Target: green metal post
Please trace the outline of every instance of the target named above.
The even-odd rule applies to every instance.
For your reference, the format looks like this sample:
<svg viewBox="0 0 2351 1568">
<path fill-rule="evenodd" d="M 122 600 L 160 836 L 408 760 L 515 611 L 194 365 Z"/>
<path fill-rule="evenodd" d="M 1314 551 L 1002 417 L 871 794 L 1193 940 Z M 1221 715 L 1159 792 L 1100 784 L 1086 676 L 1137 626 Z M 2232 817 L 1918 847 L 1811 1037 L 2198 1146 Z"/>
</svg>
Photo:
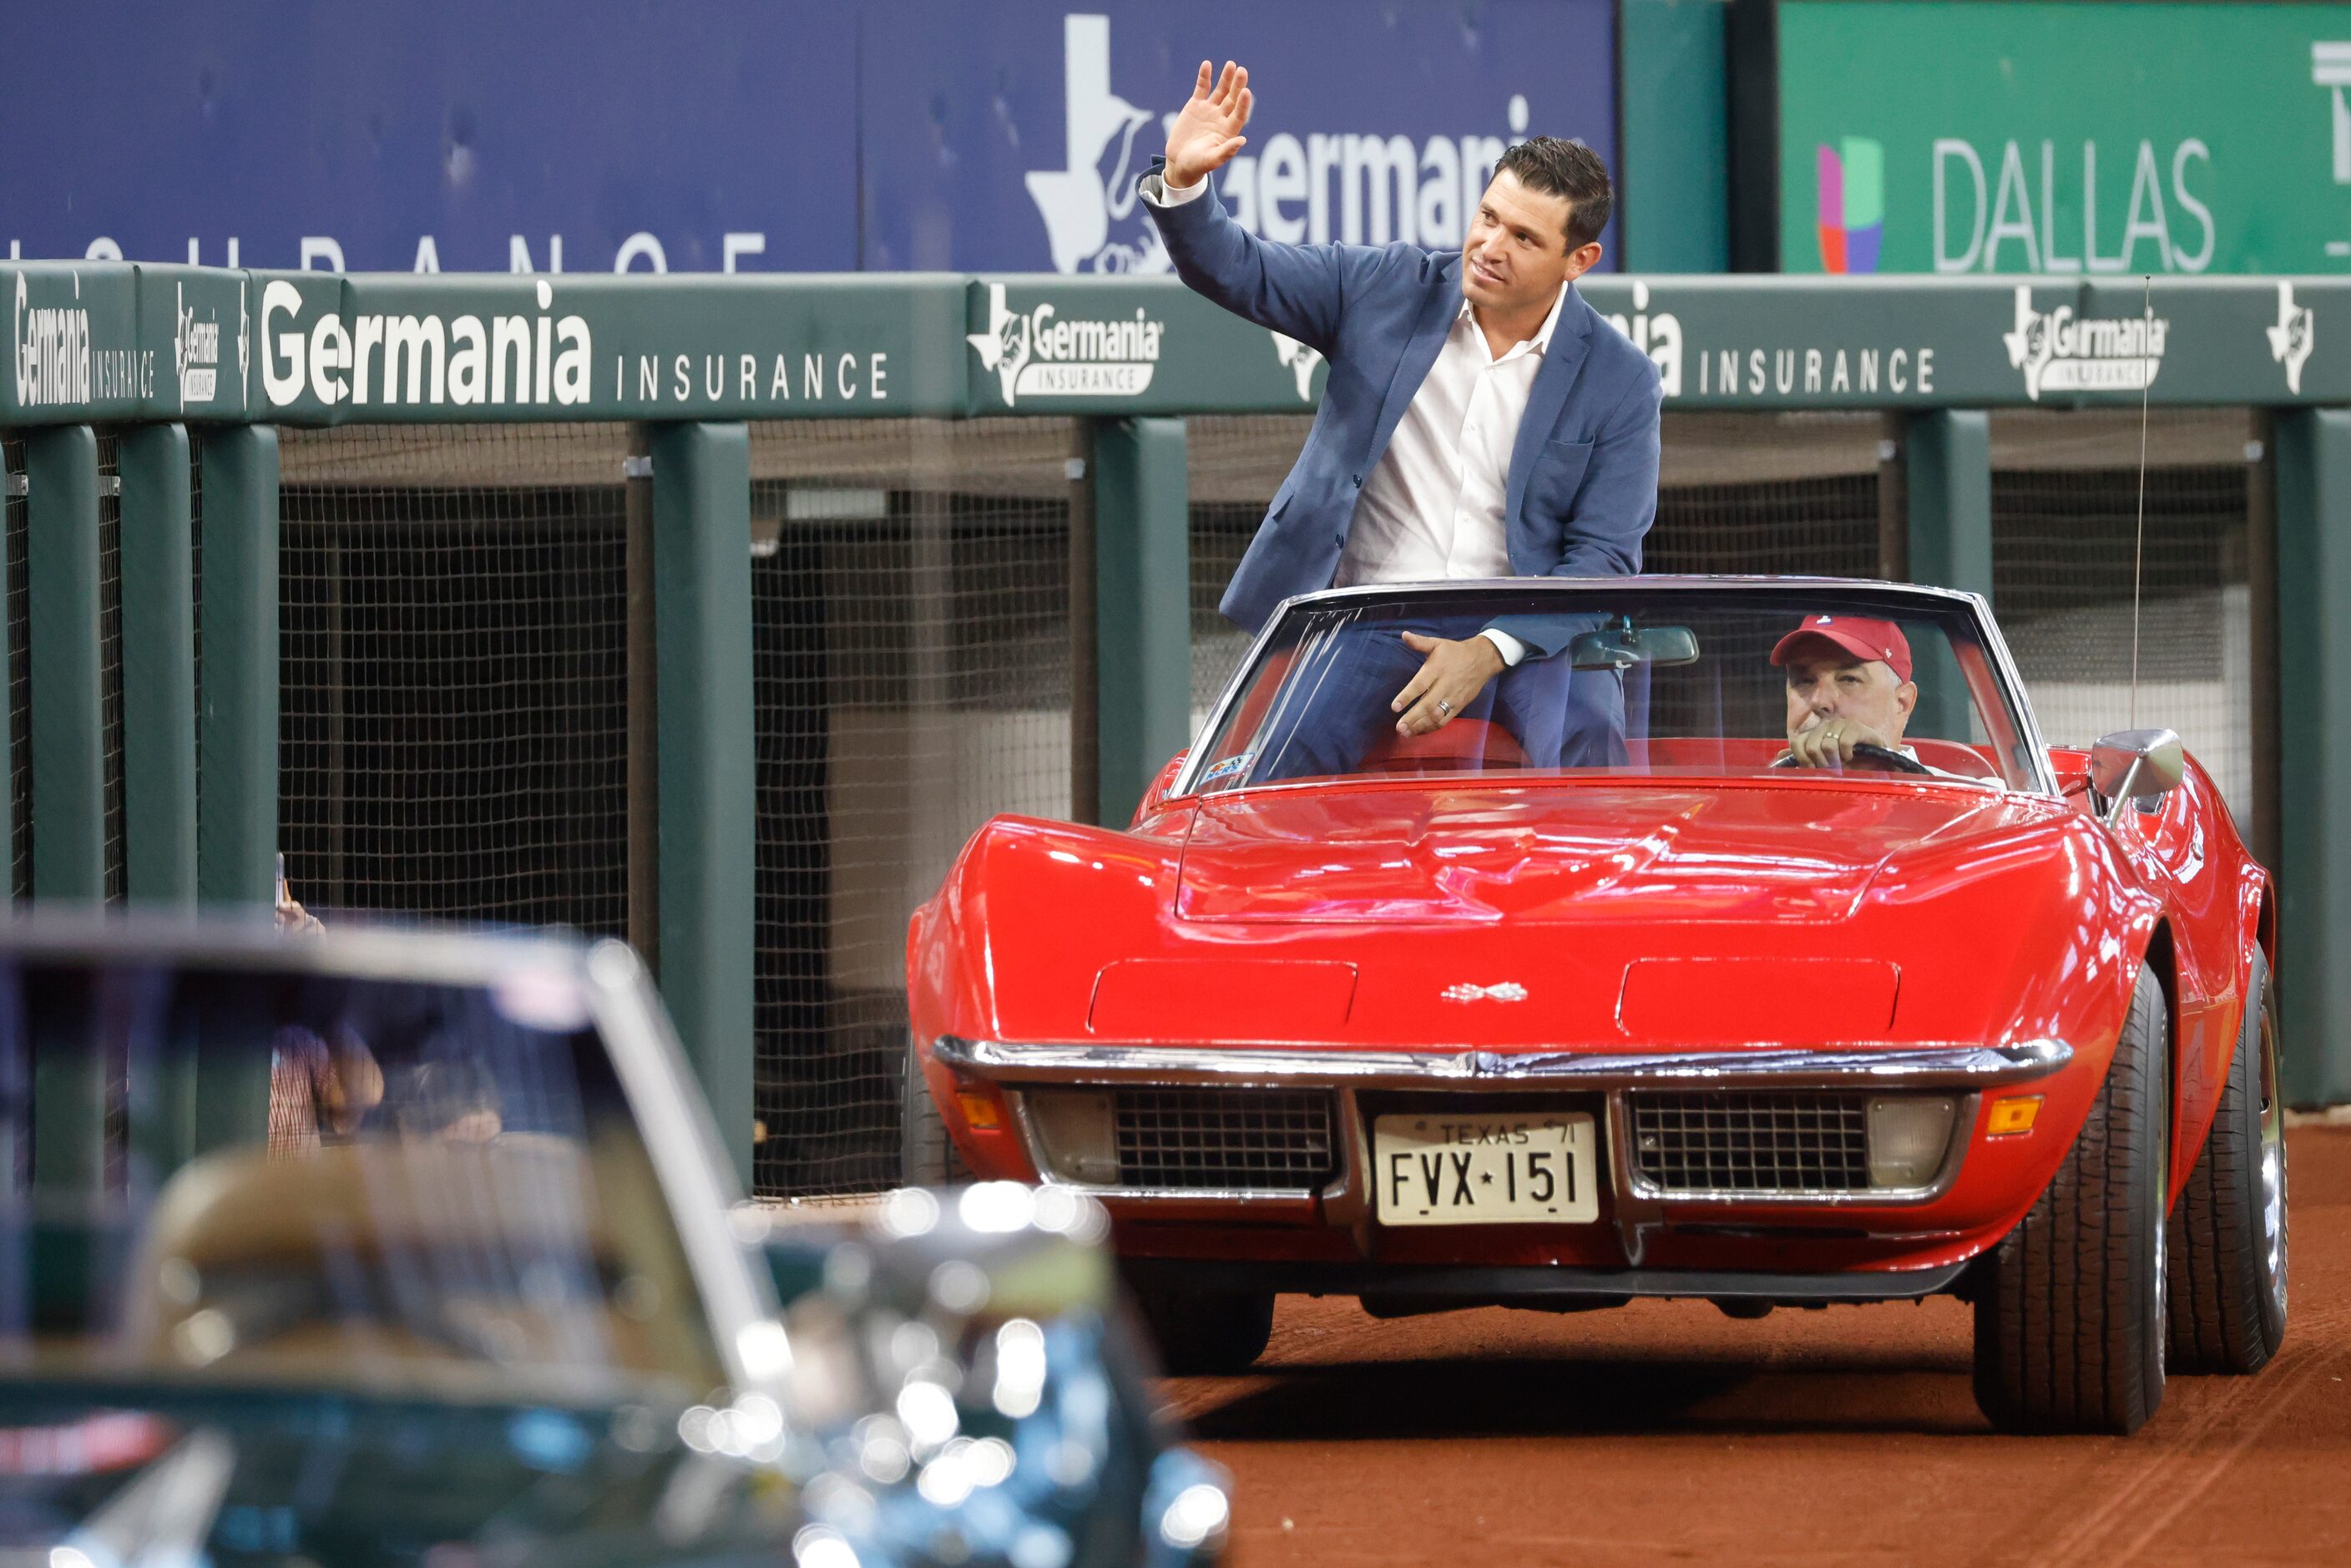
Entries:
<svg viewBox="0 0 2351 1568">
<path fill-rule="evenodd" d="M 656 656 L 659 976 L 668 1007 L 743 1183 L 750 1184 L 753 1128 L 754 877 L 756 810 L 753 724 L 748 435 L 741 424 L 686 423 L 655 426 L 652 434 Z"/>
<path fill-rule="evenodd" d="M 99 476 L 96 436 L 88 426 L 62 426 L 32 431 L 26 444 L 28 632 L 35 897 L 43 900 L 101 902 L 105 894 L 105 809 L 99 664 Z"/>
<path fill-rule="evenodd" d="M 1983 411 L 1952 410 L 1909 415 L 1904 440 L 1908 570 L 1912 581 L 1990 594 L 1992 588 L 1989 418 Z M 1970 737 L 1970 711 L 1959 670 L 1947 649 L 1938 648 L 1917 670 L 1919 695 L 1910 727 L 1917 735 L 1963 740 Z"/>
<path fill-rule="evenodd" d="M 2279 746 L 2278 983 L 2283 1012 L 2283 1068 L 2287 1101 L 2299 1106 L 2351 1101 L 2351 410 L 2281 411 L 2275 421 L 2278 643 L 2292 654 L 2278 660 Z"/>
<path fill-rule="evenodd" d="M 185 427 L 175 423 L 131 427 L 120 437 L 122 619 L 127 629 L 122 655 L 126 893 L 130 903 L 152 906 L 192 907 L 196 898 L 196 738 L 190 443 Z"/>
<path fill-rule="evenodd" d="M 1906 432 L 1908 556 L 1912 581 L 1990 594 L 1992 589 L 1989 416 L 1980 410 L 1947 410 L 1909 415 Z"/>
<path fill-rule="evenodd" d="M 1620 8 L 1620 51 L 1619 231 L 1624 267 L 1645 273 L 1718 273 L 1729 269 L 1728 79 L 1724 0 L 1625 0 Z"/>
<path fill-rule="evenodd" d="M 1158 770 L 1190 740 L 1190 645 L 1188 489 L 1186 426 L 1178 418 L 1102 421 L 1096 433 L 1093 452 L 1099 822 L 1123 827 Z"/>
<path fill-rule="evenodd" d="M 32 431 L 26 437 L 28 623 L 35 896 L 47 902 L 101 904 L 104 897 L 104 801 L 99 685 L 99 475 L 96 437 L 88 426 L 60 426 Z M 104 1180 L 107 1060 L 74 1030 L 37 1023 L 33 1042 L 33 1173 L 36 1185 L 50 1190 L 91 1190 Z"/>
<path fill-rule="evenodd" d="M 196 830 L 195 894 L 202 904 L 266 910 L 274 905 L 278 821 L 279 630 L 279 445 L 275 427 L 259 424 L 207 430 L 201 436 L 204 573 L 199 615 L 205 654 L 196 702 L 196 764 L 203 785 L 203 807 Z M 225 1003 L 237 1015 L 208 1031 L 193 1094 L 193 1141 L 199 1149 L 258 1143 L 266 1133 L 269 1062 L 266 1015 Z"/>
<path fill-rule="evenodd" d="M 202 439 L 204 577 L 200 614 L 204 653 L 196 721 L 204 808 L 197 830 L 197 897 L 205 904 L 274 904 L 278 793 L 279 594 L 278 440 L 275 427 L 256 424 L 205 432 Z"/>
</svg>

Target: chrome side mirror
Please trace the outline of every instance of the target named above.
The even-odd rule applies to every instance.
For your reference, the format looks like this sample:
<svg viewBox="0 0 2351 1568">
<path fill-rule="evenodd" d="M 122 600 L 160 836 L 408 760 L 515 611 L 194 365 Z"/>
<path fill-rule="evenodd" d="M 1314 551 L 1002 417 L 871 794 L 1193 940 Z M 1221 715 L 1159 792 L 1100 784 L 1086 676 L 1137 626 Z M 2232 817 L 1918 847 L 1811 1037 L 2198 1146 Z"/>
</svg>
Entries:
<svg viewBox="0 0 2351 1568">
<path fill-rule="evenodd" d="M 2125 800 L 2157 800 L 2179 786 L 2184 778 L 2185 756 L 2182 742 L 2177 733 L 2166 727 L 2114 732 L 2098 739 L 2092 747 L 2089 768 L 2090 782 L 2110 823 L 2116 821 Z"/>
<path fill-rule="evenodd" d="M 1128 825 L 1131 830 L 1154 813 L 1167 797 L 1188 758 L 1188 749 L 1177 753 L 1162 768 L 1139 801 Z"/>
</svg>

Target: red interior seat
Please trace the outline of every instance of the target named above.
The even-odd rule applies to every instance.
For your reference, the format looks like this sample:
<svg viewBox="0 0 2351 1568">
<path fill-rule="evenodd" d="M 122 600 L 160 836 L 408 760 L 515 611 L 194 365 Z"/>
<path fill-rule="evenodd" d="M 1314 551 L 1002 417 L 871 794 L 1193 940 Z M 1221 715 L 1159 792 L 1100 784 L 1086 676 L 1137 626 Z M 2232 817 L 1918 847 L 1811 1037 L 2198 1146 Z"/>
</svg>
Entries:
<svg viewBox="0 0 2351 1568">
<path fill-rule="evenodd" d="M 1489 720 L 1466 717 L 1454 720 L 1435 731 L 1407 737 L 1388 730 L 1365 757 L 1358 770 L 1372 773 L 1427 773 L 1468 772 L 1524 768 L 1529 763 L 1522 747 L 1506 728 Z"/>
</svg>

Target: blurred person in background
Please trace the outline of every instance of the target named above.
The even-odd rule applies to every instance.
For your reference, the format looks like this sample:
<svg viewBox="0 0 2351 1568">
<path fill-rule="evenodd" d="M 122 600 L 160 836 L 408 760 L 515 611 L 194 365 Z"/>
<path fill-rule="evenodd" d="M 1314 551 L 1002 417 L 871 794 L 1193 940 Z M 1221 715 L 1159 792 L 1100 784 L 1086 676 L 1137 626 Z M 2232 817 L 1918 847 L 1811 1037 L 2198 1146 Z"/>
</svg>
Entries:
<svg viewBox="0 0 2351 1568">
<path fill-rule="evenodd" d="M 449 1041 L 437 1038 L 427 1042 L 424 1060 L 410 1071 L 398 1098 L 396 1119 L 403 1137 L 464 1144 L 486 1144 L 504 1132 L 501 1099 L 495 1082 L 486 1065 L 464 1055 Z"/>
<path fill-rule="evenodd" d="M 386 1090 L 382 1070 L 366 1043 L 347 1027 L 330 1029 L 331 1040 L 306 1024 L 295 1023 L 281 1027 L 272 1038 L 267 1148 L 272 1159 L 316 1153 L 328 1141 L 341 1141 L 356 1131 L 369 1112 L 382 1102 Z"/>
<path fill-rule="evenodd" d="M 291 1022 L 278 1029 L 272 1039 L 267 1152 L 273 1159 L 315 1153 L 327 1140 L 347 1137 L 384 1098 L 385 1082 L 381 1068 L 365 1041 L 346 1023 L 330 1024 L 323 1032 L 306 1022 Z M 299 935 L 323 931 L 323 925 L 289 894 L 281 853 L 277 864 L 275 917 L 280 934 Z"/>
<path fill-rule="evenodd" d="M 1228 309 L 1312 348 L 1331 362 L 1321 416 L 1221 601 L 1227 617 L 1256 632 L 1285 598 L 1332 586 L 1501 576 L 1602 577 L 1636 572 L 1656 504 L 1662 390 L 1655 364 L 1582 299 L 1572 284 L 1599 261 L 1614 192 L 1605 165 L 1582 142 L 1539 136 L 1508 149 L 1479 203 L 1461 249 L 1270 243 L 1248 232 L 1225 212 L 1209 178 L 1242 148 L 1253 104 L 1248 72 L 1228 61 L 1218 78 L 1206 61 L 1141 192 L 1182 279 Z M 1534 767 L 1610 765 L 1622 760 L 1622 688 L 1611 671 L 1572 672 L 1558 655 L 1576 629 L 1549 617 L 1507 616 L 1487 626 L 1431 626 L 1364 648 L 1305 729 L 1331 771 L 1347 771 L 1390 726 L 1403 737 L 1433 732 L 1475 706 L 1510 728 Z"/>
</svg>

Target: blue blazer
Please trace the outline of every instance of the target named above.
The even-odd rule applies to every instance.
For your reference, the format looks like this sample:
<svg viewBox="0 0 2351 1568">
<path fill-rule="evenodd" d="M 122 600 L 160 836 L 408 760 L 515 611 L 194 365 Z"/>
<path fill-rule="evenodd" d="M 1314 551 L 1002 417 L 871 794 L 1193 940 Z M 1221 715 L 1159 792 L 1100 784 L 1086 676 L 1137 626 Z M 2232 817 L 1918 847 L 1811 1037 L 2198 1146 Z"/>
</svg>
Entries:
<svg viewBox="0 0 2351 1568">
<path fill-rule="evenodd" d="M 1275 497 L 1220 603 L 1224 615 L 1254 633 L 1285 598 L 1331 586 L 1361 490 L 1438 354 L 1460 306 L 1462 255 L 1405 244 L 1291 246 L 1260 240 L 1233 221 L 1213 191 L 1169 209 L 1146 202 L 1178 274 L 1190 287 L 1238 315 L 1319 350 L 1330 364 L 1324 398 L 1301 456 Z M 1637 572 L 1657 501 L 1662 386 L 1654 362 L 1572 290 L 1532 387 L 1510 464 L 1505 501 L 1510 560 L 1518 576 L 1599 577 Z M 1497 623 L 1529 644 L 1531 656 L 1560 653 L 1568 630 L 1555 622 L 1510 617 Z M 1157 179 L 1161 159 L 1144 178 Z"/>
</svg>

